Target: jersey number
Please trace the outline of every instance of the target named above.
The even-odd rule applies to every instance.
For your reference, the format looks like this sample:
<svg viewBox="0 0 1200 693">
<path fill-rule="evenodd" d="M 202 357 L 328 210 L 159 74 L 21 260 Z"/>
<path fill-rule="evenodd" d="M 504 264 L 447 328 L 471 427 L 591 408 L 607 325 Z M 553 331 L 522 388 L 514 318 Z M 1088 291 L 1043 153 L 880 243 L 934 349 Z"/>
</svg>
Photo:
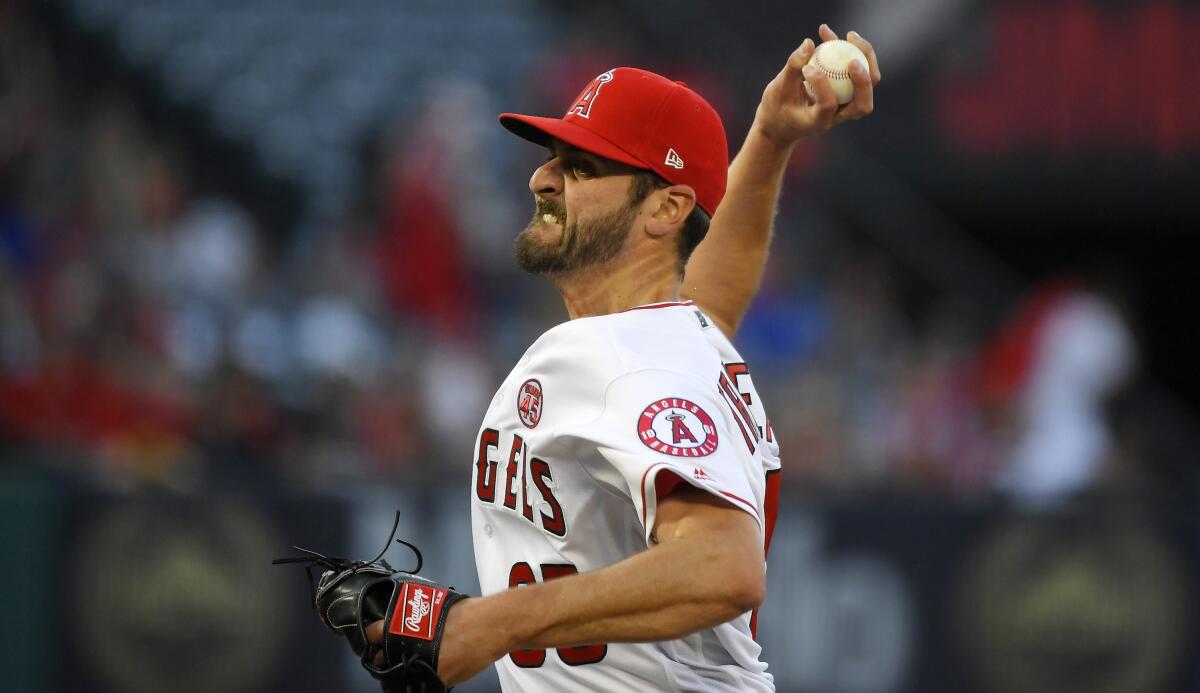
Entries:
<svg viewBox="0 0 1200 693">
<path fill-rule="evenodd" d="M 555 648 L 559 658 L 564 664 L 575 666 L 598 663 L 607 655 L 607 644 L 594 644 L 569 647 Z M 539 668 L 545 663 L 546 653 L 545 649 L 515 650 L 508 655 L 515 665 L 524 668 Z M 532 569 L 528 563 L 520 562 L 512 566 L 509 577 L 509 587 L 513 588 L 523 585 L 536 584 L 537 580 Z M 579 570 L 572 564 L 541 564 L 540 569 L 544 581 L 576 574 Z"/>
</svg>

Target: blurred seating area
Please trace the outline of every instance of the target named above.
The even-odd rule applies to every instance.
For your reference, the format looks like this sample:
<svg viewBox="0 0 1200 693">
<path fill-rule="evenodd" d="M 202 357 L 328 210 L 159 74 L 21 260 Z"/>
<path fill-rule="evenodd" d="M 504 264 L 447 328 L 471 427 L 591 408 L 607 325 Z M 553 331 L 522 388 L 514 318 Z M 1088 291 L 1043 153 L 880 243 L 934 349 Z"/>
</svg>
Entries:
<svg viewBox="0 0 1200 693">
<path fill-rule="evenodd" d="M 466 5 L 456 2 L 388 2 L 384 0 L 354 0 L 338 3 L 280 0 L 247 3 L 224 0 L 70 0 L 66 5 L 72 18 L 88 31 L 111 34 L 124 60 L 160 80 L 166 99 L 199 109 L 222 134 L 251 146 L 269 173 L 301 183 L 314 210 L 340 212 L 360 182 L 355 149 L 379 125 L 416 107 L 426 80 L 431 76 L 460 72 L 501 88 L 512 87 L 532 52 L 538 26 L 526 0 L 506 0 L 470 7 L 470 22 L 457 19 Z"/>
<path fill-rule="evenodd" d="M 379 480 L 414 486 L 465 483 L 477 424 L 497 383 L 536 335 L 566 317 L 551 287 L 513 267 L 510 248 L 530 209 L 525 180 L 537 155 L 495 126 L 494 114 L 514 107 L 556 112 L 594 56 L 535 46 L 537 21 L 517 0 L 451 21 L 454 4 L 355 2 L 333 13 L 320 3 L 179 3 L 160 0 L 73 0 L 63 6 L 78 28 L 114 39 L 120 63 L 160 85 L 154 96 L 199 113 L 208 126 L 245 145 L 266 175 L 295 180 L 311 202 L 296 229 L 268 229 L 248 197 L 193 182 L 200 151 L 168 123 L 147 116 L 142 96 L 121 79 L 83 85 L 66 69 L 39 17 L 19 3 L 0 14 L 0 449 L 8 465 L 37 465 L 112 488 L 164 486 L 177 489 L 267 485 L 310 491 Z M 1042 397 L 1070 399 L 1071 420 L 1040 440 L 1070 439 L 1065 453 L 1080 459 L 1075 475 L 1048 480 L 1029 495 L 1048 500 L 1080 490 L 1127 466 L 1136 453 L 1109 429 L 1103 404 L 1136 371 L 1136 345 L 1114 306 L 1083 290 L 1063 293 L 1049 284 L 1010 322 L 921 277 L 811 194 L 805 168 L 819 161 L 800 156 L 782 205 L 766 283 L 737 340 L 765 394 L 793 490 L 975 498 L 1023 486 L 1011 483 L 1020 451 L 1040 357 L 1075 338 L 1094 345 L 1091 329 L 1109 336 L 1095 367 L 1070 382 L 1043 386 Z M 1053 309 L 1091 301 L 1073 328 L 1051 329 Z M 522 77 L 537 59 L 552 67 Z M 693 67 L 701 83 L 720 79 Z"/>
</svg>

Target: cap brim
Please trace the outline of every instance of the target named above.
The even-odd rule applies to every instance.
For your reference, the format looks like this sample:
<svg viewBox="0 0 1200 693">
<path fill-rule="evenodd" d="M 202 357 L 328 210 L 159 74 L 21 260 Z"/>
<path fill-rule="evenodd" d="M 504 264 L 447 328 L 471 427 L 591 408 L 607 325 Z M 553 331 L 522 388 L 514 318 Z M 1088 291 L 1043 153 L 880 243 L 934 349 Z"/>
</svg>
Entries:
<svg viewBox="0 0 1200 693">
<path fill-rule="evenodd" d="M 522 138 L 547 147 L 552 139 L 558 139 L 572 146 L 598 156 L 613 160 L 639 168 L 650 168 L 647 163 L 630 154 L 604 138 L 589 130 L 562 119 L 532 116 L 510 113 L 504 113 L 499 116 L 500 123 L 507 129 Z"/>
</svg>

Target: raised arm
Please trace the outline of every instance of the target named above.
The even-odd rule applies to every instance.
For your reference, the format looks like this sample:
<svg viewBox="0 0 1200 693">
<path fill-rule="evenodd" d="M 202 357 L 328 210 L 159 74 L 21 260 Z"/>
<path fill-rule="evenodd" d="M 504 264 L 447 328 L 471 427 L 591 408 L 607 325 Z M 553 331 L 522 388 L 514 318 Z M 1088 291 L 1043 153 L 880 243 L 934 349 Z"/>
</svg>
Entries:
<svg viewBox="0 0 1200 693">
<path fill-rule="evenodd" d="M 730 166 L 726 195 L 714 216 L 705 240 L 697 247 L 687 265 L 681 295 L 698 303 L 731 339 L 761 284 L 783 175 L 794 146 L 801 140 L 820 134 L 842 122 L 863 117 L 873 111 L 873 88 L 881 78 L 875 53 L 868 42 L 852 30 L 846 39 L 859 47 L 868 58 L 869 72 L 850 70 L 855 87 L 853 100 L 839 109 L 831 86 L 820 70 L 804 70 L 816 46 L 807 38 L 791 55 L 779 74 L 767 85 L 744 143 Z M 823 23 L 818 32 L 823 41 L 838 39 L 838 35 Z M 809 82 L 817 99 L 808 99 L 803 82 Z"/>
<path fill-rule="evenodd" d="M 647 642 L 678 638 L 733 619 L 759 606 L 765 594 L 765 567 L 760 530 L 754 517 L 709 493 L 684 484 L 659 501 L 654 529 L 655 546 L 602 569 L 543 582 L 461 602 L 448 615 L 440 650 L 439 675 L 449 687 L 466 680 L 513 650 L 566 647 L 590 643 Z M 370 641 L 382 641 L 382 621 L 367 629 Z"/>
</svg>

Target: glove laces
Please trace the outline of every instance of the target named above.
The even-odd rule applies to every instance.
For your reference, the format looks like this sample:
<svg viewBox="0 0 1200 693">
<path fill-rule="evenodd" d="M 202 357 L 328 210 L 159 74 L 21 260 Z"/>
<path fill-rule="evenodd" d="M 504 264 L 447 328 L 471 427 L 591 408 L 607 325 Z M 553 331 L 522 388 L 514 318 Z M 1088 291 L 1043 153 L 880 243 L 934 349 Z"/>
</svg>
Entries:
<svg viewBox="0 0 1200 693">
<path fill-rule="evenodd" d="M 305 571 L 313 597 L 313 608 L 316 608 L 317 585 L 312 572 L 314 568 L 319 567 L 338 573 L 348 570 L 351 575 L 367 567 L 381 567 L 393 574 L 400 572 L 411 574 L 419 573 L 423 565 L 423 556 L 418 548 L 405 540 L 396 538 L 401 512 L 397 510 L 389 538 L 377 556 L 368 561 L 356 560 L 327 556 L 316 551 L 297 546 L 290 547 L 306 554 L 305 556 L 282 557 L 272 560 L 272 565 L 307 563 Z M 416 567 L 411 570 L 399 570 L 392 567 L 383 557 L 392 545 L 393 541 L 409 548 L 417 558 Z"/>
</svg>

